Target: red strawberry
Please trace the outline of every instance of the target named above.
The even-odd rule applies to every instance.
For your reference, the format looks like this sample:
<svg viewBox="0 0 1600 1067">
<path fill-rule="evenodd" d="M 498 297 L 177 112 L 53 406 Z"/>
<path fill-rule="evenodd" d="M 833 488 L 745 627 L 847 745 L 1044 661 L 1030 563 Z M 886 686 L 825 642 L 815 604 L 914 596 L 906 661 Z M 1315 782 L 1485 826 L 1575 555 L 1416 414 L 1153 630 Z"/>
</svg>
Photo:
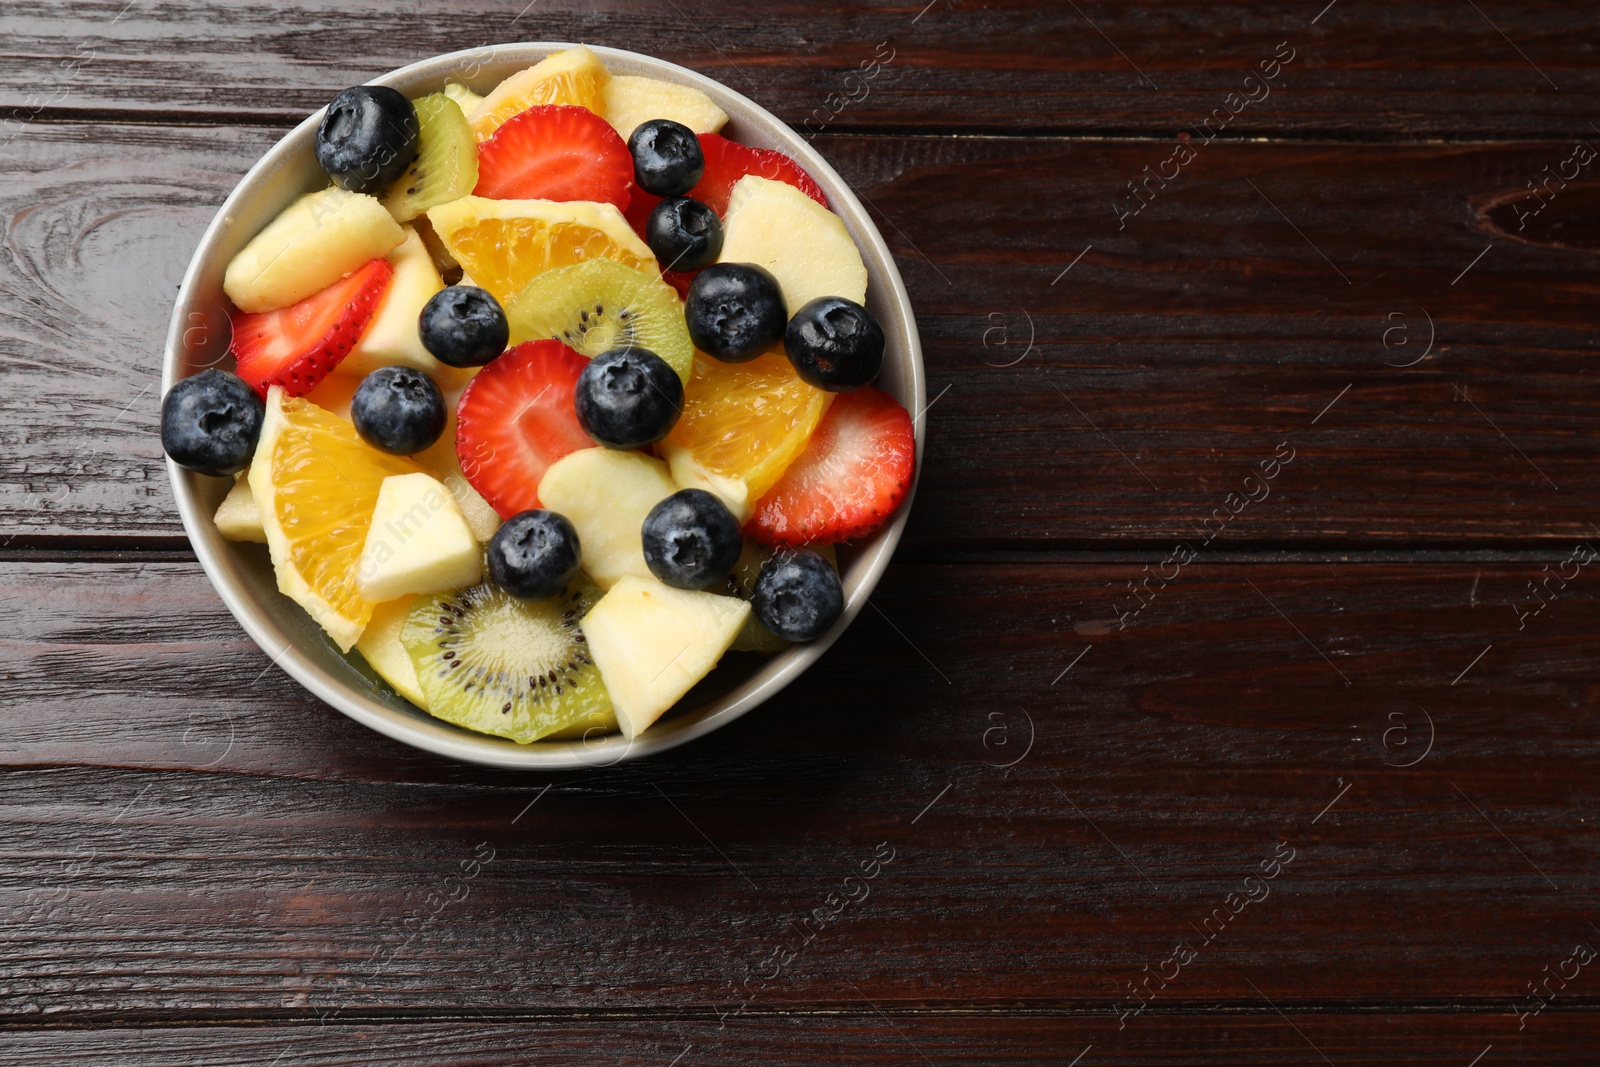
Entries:
<svg viewBox="0 0 1600 1067">
<path fill-rule="evenodd" d="M 699 270 L 689 271 L 662 270 L 662 278 L 676 290 L 681 300 L 687 300 L 689 287 Z"/>
<path fill-rule="evenodd" d="M 233 313 L 231 350 L 237 362 L 237 373 L 264 396 L 271 385 L 282 385 L 290 396 L 306 395 L 332 371 L 360 339 L 391 280 L 394 270 L 387 260 L 375 259 L 340 281 L 294 305 L 274 311 L 254 314 Z"/>
<path fill-rule="evenodd" d="M 643 189 L 635 187 L 632 192 L 630 201 L 624 212 L 626 219 L 642 240 L 646 240 L 646 225 L 653 208 L 661 202 L 662 198 L 649 193 Z"/>
<path fill-rule="evenodd" d="M 731 141 L 713 133 L 705 133 L 698 135 L 705 158 L 705 171 L 700 181 L 687 195 L 708 204 L 719 216 L 725 215 L 734 184 L 742 177 L 751 174 L 792 185 L 824 206 L 828 206 L 825 194 L 819 184 L 792 159 L 776 151 L 751 147 Z"/>
<path fill-rule="evenodd" d="M 479 146 L 479 179 L 473 195 L 494 199 L 533 199 L 610 202 L 620 209 L 628 207 L 633 178 L 633 159 L 626 145 L 606 121 L 586 108 L 558 105 L 529 107 L 500 126 L 493 136 Z"/>
<path fill-rule="evenodd" d="M 911 418 L 894 397 L 870 387 L 837 396 L 800 456 L 791 465 L 776 485 L 758 502 L 746 529 L 757 539 L 770 545 L 797 547 L 810 543 L 849 540 L 870 533 L 888 520 L 909 492 L 915 464 L 915 443 Z"/>
<path fill-rule="evenodd" d="M 596 444 L 578 425 L 574 400 L 575 385 L 588 359 L 556 340 L 526 342 L 497 357 L 474 376 L 460 398 L 457 415 L 456 451 L 465 477 L 503 519 L 539 506 L 537 488 L 548 466 L 569 453 Z"/>
</svg>

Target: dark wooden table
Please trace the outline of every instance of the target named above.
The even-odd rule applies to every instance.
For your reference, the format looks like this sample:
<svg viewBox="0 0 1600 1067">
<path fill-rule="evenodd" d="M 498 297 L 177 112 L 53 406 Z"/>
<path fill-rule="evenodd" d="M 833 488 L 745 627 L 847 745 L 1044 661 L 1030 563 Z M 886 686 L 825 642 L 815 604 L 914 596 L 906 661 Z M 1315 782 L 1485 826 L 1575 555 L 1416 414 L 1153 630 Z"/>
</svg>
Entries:
<svg viewBox="0 0 1600 1067">
<path fill-rule="evenodd" d="M 1600 239 L 1600 26 L 1592 4 L 1495 0 L 833 3 L 289 0 L 5 0 L 0 15 L 0 697 L 0 1027 L 6 1065 L 1023 1064 L 1590 1064 L 1600 1056 L 1600 843 L 1595 761 L 1600 752 L 1600 399 L 1595 330 Z M 898 562 L 848 636 L 783 696 L 711 738 L 659 759 L 568 776 L 499 773 L 429 758 L 371 734 L 310 697 L 242 634 L 196 565 L 177 520 L 156 440 L 159 352 L 178 279 L 216 206 L 261 152 L 338 89 L 424 56 L 493 41 L 582 39 L 657 54 L 718 77 L 804 129 L 874 209 L 918 307 L 933 401 L 920 489 Z"/>
</svg>

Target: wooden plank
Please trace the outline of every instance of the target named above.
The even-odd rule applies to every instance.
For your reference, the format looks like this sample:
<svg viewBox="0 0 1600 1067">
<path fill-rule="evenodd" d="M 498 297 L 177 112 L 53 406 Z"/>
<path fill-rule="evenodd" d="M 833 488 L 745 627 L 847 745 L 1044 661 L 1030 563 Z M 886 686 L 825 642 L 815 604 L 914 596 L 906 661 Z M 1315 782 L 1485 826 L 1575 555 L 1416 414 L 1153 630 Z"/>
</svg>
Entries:
<svg viewBox="0 0 1600 1067">
<path fill-rule="evenodd" d="M 1593 532 L 1587 503 L 1600 488 L 1594 388 L 1594 252 L 1523 239 L 1593 245 L 1579 223 L 1597 206 L 1592 186 L 1552 194 L 1522 235 L 1502 199 L 1569 153 L 1565 144 L 1382 146 L 1212 144 L 1132 218 L 1124 184 L 1170 151 L 1155 142 L 829 136 L 821 147 L 878 211 L 919 310 L 932 400 L 927 456 L 908 546 L 930 554 L 979 547 L 1143 546 L 1163 550 L 1234 512 L 1218 545 L 1563 545 Z M 0 261 L 0 386 L 14 399 L 0 428 L 0 540 L 15 545 L 128 538 L 171 544 L 181 538 L 156 440 L 158 356 L 178 279 L 215 206 L 277 134 L 272 130 L 32 124 L 1 163 L 11 254 Z M 1296 456 L 1259 503 L 1240 508 L 1237 493 L 1282 444 Z M 1507 233 L 1489 232 L 1473 205 L 1491 210 Z"/>
<path fill-rule="evenodd" d="M 0 107 L 20 117 L 151 111 L 205 118 L 246 114 L 281 125 L 299 120 L 345 86 L 430 55 L 512 40 L 582 40 L 656 54 L 718 78 L 798 127 L 848 129 L 1115 131 L 1167 135 L 1215 115 L 1229 136 L 1297 135 L 1587 138 L 1600 94 L 1600 76 L 1591 59 L 1593 22 L 1580 4 L 1469 5 L 1440 0 L 1282 7 L 1175 0 L 1135 4 L 1041 4 L 1027 0 L 971 4 L 779 0 L 755 10 L 734 2 L 594 4 L 556 0 L 527 5 L 471 0 L 442 9 L 398 7 L 378 0 L 178 0 L 157 5 L 116 0 L 7 0 L 0 46 Z"/>
<path fill-rule="evenodd" d="M 6 949 L 0 1015 L 46 1019 L 317 1017 L 319 1013 L 659 1011 L 699 1013 L 918 1007 L 1097 1012 L 1102 1032 L 1150 1000 L 1128 1029 L 1185 1005 L 1448 1006 L 1492 1013 L 1501 1032 L 1579 943 L 1600 945 L 1589 908 L 1600 864 L 1594 761 L 1600 750 L 1593 668 L 1600 600 L 1591 561 L 1519 628 L 1514 608 L 1538 567 L 1189 564 L 1121 631 L 1114 617 L 1138 568 L 1114 566 L 897 566 L 862 619 L 822 663 L 764 708 L 670 757 L 570 776 L 493 773 L 407 753 L 313 702 L 240 636 L 193 563 L 0 565 L 0 606 L 12 623 L 0 648 L 9 732 L 0 747 L 0 905 Z"/>
<path fill-rule="evenodd" d="M 841 1016 L 767 1016 L 718 1030 L 715 1021 L 609 1019 L 523 1023 L 482 1020 L 418 1025 L 354 1025 L 33 1031 L 6 1035 L 15 1067 L 62 1064 L 149 1066 L 201 1062 L 216 1067 L 438 1067 L 599 1063 L 691 1067 L 723 1065 L 921 1063 L 967 1067 L 1169 1064 L 1187 1067 L 1320 1063 L 1319 1051 L 1332 1062 L 1377 1067 L 1463 1067 L 1487 1049 L 1481 1063 L 1593 1064 L 1593 1035 L 1600 1019 L 1592 1010 L 1547 1014 L 1521 1033 L 1503 1016 L 1309 1013 L 1275 1014 L 1263 1005 L 1255 1012 L 1147 1017 L 1121 1034 L 1108 1034 L 1103 1018 L 959 1017 L 858 1012 Z"/>
</svg>

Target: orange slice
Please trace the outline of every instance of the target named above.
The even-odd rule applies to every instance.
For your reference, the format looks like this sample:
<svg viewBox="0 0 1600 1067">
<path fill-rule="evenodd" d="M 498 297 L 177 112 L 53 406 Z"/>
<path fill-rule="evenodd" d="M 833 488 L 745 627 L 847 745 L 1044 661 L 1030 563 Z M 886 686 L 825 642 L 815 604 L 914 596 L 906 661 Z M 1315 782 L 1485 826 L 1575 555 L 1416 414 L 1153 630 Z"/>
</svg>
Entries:
<svg viewBox="0 0 1600 1067">
<path fill-rule="evenodd" d="M 505 79 L 479 103 L 467 118 L 478 143 L 487 140 L 505 121 L 531 107 L 542 105 L 567 105 L 583 107 L 604 116 L 604 90 L 610 76 L 597 56 L 588 48 L 581 45 L 572 49 L 552 54 L 541 62 Z"/>
<path fill-rule="evenodd" d="M 351 423 L 301 398 L 286 397 L 276 385 L 269 392 L 267 411 L 249 477 L 251 491 L 258 504 L 280 591 L 301 605 L 344 652 L 350 650 L 370 621 L 374 605 L 361 597 L 356 587 L 357 569 L 381 483 L 388 476 L 422 471 L 411 459 L 382 453 L 361 440 Z"/>
<path fill-rule="evenodd" d="M 679 485 L 705 488 L 722 497 L 742 521 L 759 498 L 772 487 L 804 449 L 834 395 L 809 385 L 798 377 L 780 347 L 742 364 L 726 364 L 697 353 L 680 419 L 661 447 Z"/>
<path fill-rule="evenodd" d="M 636 269 L 656 270 L 653 253 L 613 205 L 583 201 L 506 200 L 466 197 L 429 210 L 428 217 L 437 236 L 471 279 L 505 305 L 535 277 L 551 269 L 594 259 L 610 259 Z"/>
</svg>

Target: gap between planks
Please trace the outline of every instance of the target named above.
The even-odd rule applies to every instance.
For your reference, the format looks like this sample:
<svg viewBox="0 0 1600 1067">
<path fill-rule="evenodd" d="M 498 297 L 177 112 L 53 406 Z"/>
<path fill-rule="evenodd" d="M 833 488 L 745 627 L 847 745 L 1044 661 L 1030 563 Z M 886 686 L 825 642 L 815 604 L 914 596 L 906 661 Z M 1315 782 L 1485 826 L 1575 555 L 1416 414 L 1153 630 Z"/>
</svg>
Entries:
<svg viewBox="0 0 1600 1067">
<path fill-rule="evenodd" d="M 1352 566 L 1517 565 L 1548 562 L 1570 547 L 1566 536 L 1556 535 L 1537 541 L 1473 547 L 1390 547 L 1252 543 L 1207 552 L 1207 564 L 1262 565 L 1347 564 Z M 1042 546 L 1008 543 L 923 550 L 914 546 L 898 548 L 893 563 L 904 566 L 1138 566 L 1162 559 L 1172 548 L 1170 541 L 1139 539 L 1109 547 L 1091 543 Z M 0 549 L 0 565 L 38 565 L 193 564 L 198 560 L 186 540 L 156 538 L 120 543 L 112 539 L 96 539 L 87 543 L 42 538 L 31 546 Z"/>
<path fill-rule="evenodd" d="M 573 1023 L 586 1021 L 701 1022 L 718 1020 L 722 1014 L 712 1008 L 604 1008 L 472 1011 L 463 1013 L 428 1009 L 348 1010 L 341 1012 L 339 1026 L 422 1025 L 489 1022 L 499 1024 Z M 326 1022 L 316 1013 L 275 1014 L 265 1013 L 244 1014 L 220 1012 L 150 1012 L 126 1015 L 76 1013 L 71 1018 L 0 1021 L 0 1033 L 89 1030 L 245 1027 L 326 1027 Z M 1117 1014 L 1110 1003 L 1086 1002 L 1076 1005 L 1040 1006 L 1003 1006 L 972 1004 L 897 1006 L 885 1003 L 876 1010 L 806 1006 L 746 1010 L 746 1018 L 820 1018 L 868 1020 L 885 1016 L 904 1018 L 930 1017 L 986 1019 L 1090 1018 Z M 1515 1015 L 1515 1005 L 1491 1000 L 1369 1001 L 1278 1001 L 1278 1008 L 1287 1015 L 1457 1015 L 1470 1017 Z M 1147 1013 L 1171 1016 L 1245 1016 L 1267 1014 L 1273 1010 L 1261 1001 L 1175 1000 Z M 1546 1008 L 1566 1015 L 1600 1012 L 1600 997 L 1575 998 Z"/>
<path fill-rule="evenodd" d="M 925 126 L 908 123 L 866 123 L 845 128 L 834 127 L 819 135 L 828 138 L 864 138 L 1038 140 L 1169 143 L 1175 138 L 1169 130 L 1120 127 L 1082 127 L 1066 126 L 1006 127 L 949 125 Z M 1221 132 L 1212 140 L 1229 144 L 1388 145 L 1399 147 L 1436 146 L 1498 146 L 1570 141 L 1575 131 L 1559 129 L 1451 136 L 1439 135 L 1420 137 L 1391 132 L 1316 128 L 1266 128 L 1248 134 Z M 25 125 L 108 125 L 209 128 L 254 127 L 292 130 L 312 112 L 267 112 L 233 111 L 198 112 L 151 109 L 128 109 L 47 107 L 14 118 Z"/>
</svg>

